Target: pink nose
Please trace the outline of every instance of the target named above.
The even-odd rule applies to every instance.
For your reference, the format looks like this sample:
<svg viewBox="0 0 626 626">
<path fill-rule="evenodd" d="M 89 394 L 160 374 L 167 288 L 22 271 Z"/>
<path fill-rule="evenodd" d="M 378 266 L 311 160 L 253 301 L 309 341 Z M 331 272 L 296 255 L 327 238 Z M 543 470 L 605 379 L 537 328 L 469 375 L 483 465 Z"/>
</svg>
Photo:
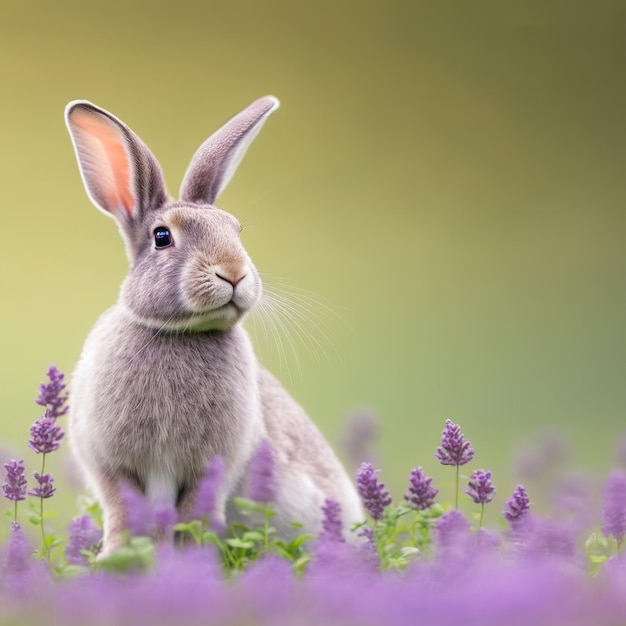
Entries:
<svg viewBox="0 0 626 626">
<path fill-rule="evenodd" d="M 230 271 L 224 268 L 220 268 L 220 270 L 216 272 L 216 276 L 221 279 L 230 283 L 234 288 L 246 275 L 246 273 L 240 270 Z"/>
</svg>

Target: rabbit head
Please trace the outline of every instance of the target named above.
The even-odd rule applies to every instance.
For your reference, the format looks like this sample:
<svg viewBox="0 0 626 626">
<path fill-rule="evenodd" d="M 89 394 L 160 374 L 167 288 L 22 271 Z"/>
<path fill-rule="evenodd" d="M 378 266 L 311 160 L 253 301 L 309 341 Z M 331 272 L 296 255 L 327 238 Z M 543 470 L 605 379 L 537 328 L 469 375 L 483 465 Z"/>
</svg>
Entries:
<svg viewBox="0 0 626 626">
<path fill-rule="evenodd" d="M 66 119 L 87 193 L 96 207 L 115 219 L 124 240 L 131 269 L 121 287 L 120 304 L 138 323 L 163 329 L 199 331 L 228 329 L 242 318 L 261 298 L 262 286 L 258 273 L 240 241 L 240 226 L 235 217 L 213 206 L 216 198 L 229 182 L 244 154 L 267 118 L 280 105 L 276 98 L 267 96 L 256 101 L 230 120 L 201 145 L 192 159 L 182 182 L 179 201 L 172 201 L 168 196 L 160 166 L 151 151 L 124 123 L 108 112 L 86 101 L 73 101 L 66 107 Z"/>
</svg>

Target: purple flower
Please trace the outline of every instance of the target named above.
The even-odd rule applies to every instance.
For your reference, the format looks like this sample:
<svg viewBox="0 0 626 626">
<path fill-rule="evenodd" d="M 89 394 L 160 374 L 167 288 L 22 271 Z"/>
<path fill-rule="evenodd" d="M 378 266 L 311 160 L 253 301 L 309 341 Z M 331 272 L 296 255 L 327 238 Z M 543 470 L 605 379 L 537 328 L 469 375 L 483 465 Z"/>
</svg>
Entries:
<svg viewBox="0 0 626 626">
<path fill-rule="evenodd" d="M 3 567 L 5 574 L 17 575 L 29 570 L 33 562 L 33 548 L 24 532 L 16 521 L 12 521 L 10 537 L 8 539 L 4 553 L 4 560 Z"/>
<path fill-rule="evenodd" d="M 56 490 L 56 489 L 53 485 L 54 480 L 50 473 L 42 474 L 36 471 L 32 473 L 38 485 L 28 492 L 29 495 L 41 498 L 49 498 L 53 496 Z"/>
<path fill-rule="evenodd" d="M 358 534 L 359 537 L 364 537 L 365 541 L 362 547 L 365 554 L 368 560 L 379 561 L 379 557 L 376 542 L 374 530 L 368 526 L 363 526 Z"/>
<path fill-rule="evenodd" d="M 148 499 L 134 486 L 124 480 L 119 482 L 119 488 L 126 512 L 126 524 L 132 535 L 137 536 L 149 536 L 154 528 L 155 518 L 154 508 Z"/>
<path fill-rule="evenodd" d="M 25 499 L 26 495 L 27 480 L 24 474 L 25 468 L 23 460 L 18 461 L 14 459 L 4 465 L 7 472 L 7 481 L 2 485 L 2 489 L 4 497 L 15 502 L 20 501 Z"/>
<path fill-rule="evenodd" d="M 343 439 L 343 445 L 351 463 L 356 467 L 365 461 L 373 462 L 371 447 L 378 437 L 378 420 L 376 415 L 372 412 L 368 410 L 360 410 L 349 417 L 347 421 L 347 432 Z"/>
<path fill-rule="evenodd" d="M 472 474 L 469 481 L 468 487 L 465 491 L 472 499 L 476 504 L 484 504 L 492 501 L 495 493 L 495 488 L 491 480 L 491 472 L 480 469 L 476 469 Z"/>
<path fill-rule="evenodd" d="M 439 490 L 431 486 L 432 478 L 428 477 L 423 470 L 421 466 L 411 470 L 409 488 L 404 497 L 416 510 L 423 510 L 432 506 L 435 498 Z"/>
<path fill-rule="evenodd" d="M 618 470 L 611 473 L 607 481 L 604 493 L 603 510 L 603 533 L 607 536 L 613 536 L 619 544 L 626 533 L 626 473 Z"/>
<path fill-rule="evenodd" d="M 463 514 L 456 509 L 452 509 L 443 514 L 435 523 L 435 531 L 438 543 L 441 547 L 448 547 L 456 544 L 458 540 L 466 537 L 470 524 Z"/>
<path fill-rule="evenodd" d="M 459 466 L 468 463 L 473 457 L 475 453 L 469 441 L 466 441 L 464 435 L 461 433 L 460 426 L 455 424 L 451 420 L 446 419 L 444 428 L 442 435 L 441 446 L 437 448 L 435 455 L 442 465 L 450 465 Z"/>
<path fill-rule="evenodd" d="M 74 518 L 69 524 L 68 529 L 70 537 L 65 549 L 66 558 L 68 563 L 79 565 L 87 565 L 87 557 L 81 551 L 93 548 L 100 542 L 102 535 L 102 531 L 94 522 L 90 515 L 85 514 Z"/>
<path fill-rule="evenodd" d="M 167 538 L 171 538 L 173 535 L 173 526 L 178 522 L 178 513 L 176 507 L 169 505 L 160 505 L 154 508 L 154 521 L 158 537 Z"/>
<path fill-rule="evenodd" d="M 528 521 L 519 531 L 520 549 L 528 556 L 535 559 L 553 556 L 560 558 L 565 562 L 576 563 L 577 557 L 575 530 L 571 524 L 560 522 L 547 518 L 541 518 L 533 516 Z M 577 564 L 581 567 L 586 559 L 582 557 Z"/>
<path fill-rule="evenodd" d="M 219 489 L 223 479 L 225 466 L 223 458 L 215 455 L 207 465 L 205 473 L 199 483 L 197 493 L 195 505 L 191 515 L 192 518 L 197 519 L 209 518 L 213 525 L 223 525 L 223 520 L 216 520 L 216 501 Z"/>
<path fill-rule="evenodd" d="M 380 520 L 384 510 L 392 501 L 389 493 L 383 482 L 379 482 L 374 469 L 371 463 L 363 462 L 357 472 L 356 478 L 358 491 L 365 507 L 373 519 Z"/>
<path fill-rule="evenodd" d="M 63 393 L 66 386 L 63 382 L 64 378 L 64 374 L 57 369 L 55 365 L 51 365 L 48 370 L 47 375 L 49 379 L 49 383 L 40 383 L 39 394 L 35 402 L 40 405 L 48 408 L 49 416 L 55 419 L 67 413 L 69 407 L 63 406 L 67 401 L 68 395 Z"/>
<path fill-rule="evenodd" d="M 344 542 L 343 531 L 343 525 L 341 517 L 341 508 L 339 502 L 329 498 L 326 498 L 322 507 L 323 514 L 322 525 L 322 531 L 320 534 L 321 541 L 336 542 Z"/>
<path fill-rule="evenodd" d="M 253 500 L 266 503 L 275 501 L 278 486 L 277 482 L 275 453 L 271 444 L 267 439 L 264 439 L 257 448 L 250 463 L 248 481 L 248 495 Z"/>
<path fill-rule="evenodd" d="M 29 447 L 38 453 L 49 453 L 58 449 L 60 444 L 59 442 L 64 436 L 62 429 L 57 424 L 55 418 L 51 416 L 50 411 L 47 410 L 43 417 L 36 419 L 30 429 L 31 437 L 28 442 Z"/>
<path fill-rule="evenodd" d="M 552 500 L 560 510 L 568 514 L 578 517 L 581 523 L 583 523 L 583 518 L 588 517 L 590 510 L 590 490 L 587 484 L 586 477 L 579 473 L 569 473 L 558 478 L 553 490 Z"/>
<path fill-rule="evenodd" d="M 531 506 L 527 492 L 522 485 L 518 485 L 514 491 L 510 499 L 506 500 L 506 507 L 503 513 L 504 517 L 512 524 L 518 523 L 528 515 L 530 507 Z"/>
</svg>

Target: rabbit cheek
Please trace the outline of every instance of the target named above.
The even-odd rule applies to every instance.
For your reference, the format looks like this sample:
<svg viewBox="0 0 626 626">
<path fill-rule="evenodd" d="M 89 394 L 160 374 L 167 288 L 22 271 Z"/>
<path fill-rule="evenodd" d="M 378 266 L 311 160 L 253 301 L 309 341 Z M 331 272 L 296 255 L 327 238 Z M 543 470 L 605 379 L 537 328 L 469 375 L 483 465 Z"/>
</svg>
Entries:
<svg viewBox="0 0 626 626">
<path fill-rule="evenodd" d="M 255 271 L 250 271 L 245 277 L 241 279 L 234 290 L 232 300 L 239 310 L 246 312 L 250 311 L 257 303 L 261 299 L 262 291 L 261 283 Z"/>
<path fill-rule="evenodd" d="M 217 309 L 229 303 L 233 293 L 232 285 L 217 278 L 212 267 L 207 261 L 200 259 L 194 259 L 186 267 L 182 277 L 183 296 L 187 307 L 190 312 L 201 313 Z"/>
</svg>

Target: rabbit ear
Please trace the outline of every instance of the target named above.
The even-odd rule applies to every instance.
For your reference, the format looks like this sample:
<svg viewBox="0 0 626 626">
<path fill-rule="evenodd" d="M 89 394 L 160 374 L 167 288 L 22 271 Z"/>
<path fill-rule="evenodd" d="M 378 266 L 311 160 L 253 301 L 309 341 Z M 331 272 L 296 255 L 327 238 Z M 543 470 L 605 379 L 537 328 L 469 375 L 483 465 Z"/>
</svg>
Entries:
<svg viewBox="0 0 626 626">
<path fill-rule="evenodd" d="M 124 229 L 128 228 L 148 210 L 159 206 L 166 201 L 167 196 L 159 164 L 148 148 L 126 125 L 111 114 L 87 101 L 73 101 L 66 106 L 66 123 L 72 139 L 84 184 L 90 199 L 100 209 L 112 215 Z"/>
<path fill-rule="evenodd" d="M 228 184 L 249 146 L 260 130 L 269 115 L 279 107 L 279 100 L 272 96 L 267 96 L 257 100 L 232 118 L 202 144 L 193 157 L 182 182 L 180 193 L 181 200 L 194 203 L 213 204 L 220 193 Z"/>
</svg>

